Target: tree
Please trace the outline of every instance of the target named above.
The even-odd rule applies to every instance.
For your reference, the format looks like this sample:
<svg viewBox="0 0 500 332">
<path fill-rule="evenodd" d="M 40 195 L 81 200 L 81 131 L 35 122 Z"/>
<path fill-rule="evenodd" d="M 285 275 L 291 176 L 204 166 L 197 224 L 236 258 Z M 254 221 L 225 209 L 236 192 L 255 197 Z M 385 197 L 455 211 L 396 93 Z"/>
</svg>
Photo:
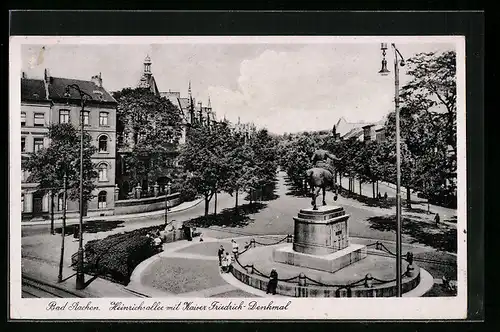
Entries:
<svg viewBox="0 0 500 332">
<path fill-rule="evenodd" d="M 254 191 L 259 190 L 263 196 L 263 194 L 265 189 L 274 183 L 276 176 L 276 170 L 278 166 L 276 143 L 275 139 L 271 137 L 266 129 L 261 129 L 249 137 L 248 143 L 250 150 L 250 161 L 253 161 L 253 170 L 252 175 L 248 181 L 248 186 L 250 189 L 250 196 L 252 199 Z"/>
<path fill-rule="evenodd" d="M 410 189 L 416 189 L 426 191 L 434 190 L 434 194 L 453 196 L 455 189 L 453 178 L 456 178 L 456 56 L 454 51 L 449 51 L 441 54 L 429 53 L 421 53 L 408 60 L 408 74 L 413 77 L 401 90 L 400 94 L 402 105 L 400 112 L 401 130 L 401 160 L 402 182 L 407 190 L 407 203 L 410 208 Z M 386 124 L 386 137 L 393 143 L 395 139 L 395 115 L 391 112 Z M 440 177 L 436 175 L 435 167 L 439 167 Z M 450 156 L 448 152 L 449 146 L 453 152 Z"/>
<path fill-rule="evenodd" d="M 67 177 L 68 196 L 70 200 L 79 200 L 80 196 L 80 149 L 74 147 L 80 147 L 80 140 L 81 138 L 79 130 L 71 124 L 54 124 L 49 126 L 48 138 L 50 139 L 50 145 L 46 148 L 40 150 L 32 154 L 23 163 L 22 167 L 30 173 L 29 181 L 39 183 L 39 189 L 51 189 L 53 194 L 63 188 L 63 183 L 64 173 Z M 95 180 L 98 175 L 95 166 L 92 162 L 92 155 L 97 151 L 96 147 L 92 145 L 92 138 L 88 133 L 84 133 L 84 139 L 83 162 L 83 201 L 86 203 L 93 198 L 93 191 L 95 188 Z"/>
<path fill-rule="evenodd" d="M 291 137 L 283 144 L 281 144 L 279 152 L 281 156 L 281 165 L 286 172 L 289 178 L 295 186 L 304 190 L 305 172 L 313 166 L 311 160 L 312 155 L 319 145 L 319 142 L 314 140 L 312 136 L 305 133 L 292 137 Z"/>
<path fill-rule="evenodd" d="M 131 180 L 136 183 L 142 183 L 144 179 L 151 183 L 155 182 L 158 178 L 166 176 L 172 171 L 172 161 L 175 157 L 179 140 L 182 134 L 182 112 L 167 99 L 153 94 L 150 90 L 142 88 L 131 89 L 127 88 L 113 94 L 118 103 L 117 110 L 117 125 L 118 149 L 128 152 L 123 156 L 126 166 L 130 171 Z"/>
<path fill-rule="evenodd" d="M 237 211 L 239 194 L 240 190 L 247 190 L 250 185 L 250 181 L 255 172 L 254 155 L 249 145 L 245 141 L 244 133 L 234 132 L 226 142 L 228 147 L 226 157 L 225 159 L 228 171 L 221 184 L 225 191 L 231 195 L 235 194 L 235 211 Z"/>
<path fill-rule="evenodd" d="M 205 217 L 208 218 L 209 208 L 209 204 L 221 182 L 225 182 L 229 169 L 227 161 L 227 143 L 230 139 L 230 132 L 227 123 L 217 123 L 211 127 L 195 125 L 189 130 L 186 143 L 182 148 L 180 156 L 180 160 L 186 171 L 190 174 L 188 179 L 189 185 L 193 186 L 199 194 L 203 196 L 205 203 Z"/>
<path fill-rule="evenodd" d="M 409 69 L 407 74 L 413 77 L 403 88 L 401 96 L 407 108 L 417 111 L 427 112 L 433 118 L 444 118 L 446 125 L 440 129 L 446 132 L 446 143 L 452 147 L 456 156 L 456 114 L 457 110 L 456 101 L 456 55 L 455 51 L 447 51 L 441 54 L 432 53 L 421 53 L 407 60 Z M 444 114 L 439 110 L 444 109 Z"/>
</svg>

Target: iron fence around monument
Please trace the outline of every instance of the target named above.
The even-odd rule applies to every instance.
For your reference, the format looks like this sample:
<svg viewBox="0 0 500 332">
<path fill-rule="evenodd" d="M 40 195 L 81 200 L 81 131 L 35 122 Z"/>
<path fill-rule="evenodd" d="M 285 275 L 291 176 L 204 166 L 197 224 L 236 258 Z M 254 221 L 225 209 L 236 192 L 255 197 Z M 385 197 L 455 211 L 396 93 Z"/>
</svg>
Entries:
<svg viewBox="0 0 500 332">
<path fill-rule="evenodd" d="M 306 280 L 310 282 L 314 286 L 337 288 L 337 291 L 345 288 L 349 292 L 351 288 L 358 287 L 362 285 L 366 287 L 370 283 L 373 285 L 379 285 L 391 283 L 396 281 L 396 278 L 386 280 L 374 277 L 369 273 L 362 278 L 349 284 L 328 284 L 311 278 L 302 273 L 296 276 L 284 279 L 278 278 L 278 281 L 297 284 L 300 285 Z M 239 261 L 238 257 L 249 250 L 257 244 L 261 246 L 270 246 L 280 244 L 287 240 L 289 241 L 294 237 L 291 235 L 287 235 L 283 239 L 270 243 L 263 243 L 253 239 L 246 245 L 242 251 L 235 255 L 235 261 L 243 270 L 251 269 L 252 273 L 264 278 L 269 279 L 270 275 L 266 274 L 259 270 L 252 264 L 248 264 L 244 265 Z M 370 247 L 375 246 L 377 250 L 381 250 L 393 256 L 397 255 L 392 252 L 380 241 L 377 241 L 373 243 L 367 244 L 366 247 Z M 401 277 L 406 276 L 406 272 L 401 274 Z M 401 259 L 407 260 L 406 256 Z"/>
</svg>

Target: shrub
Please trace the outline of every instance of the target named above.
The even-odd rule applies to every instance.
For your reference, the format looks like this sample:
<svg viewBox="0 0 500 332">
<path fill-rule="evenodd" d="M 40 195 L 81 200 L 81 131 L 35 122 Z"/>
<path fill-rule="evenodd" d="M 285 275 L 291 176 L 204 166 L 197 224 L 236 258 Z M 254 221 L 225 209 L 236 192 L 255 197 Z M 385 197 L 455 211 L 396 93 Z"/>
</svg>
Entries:
<svg viewBox="0 0 500 332">
<path fill-rule="evenodd" d="M 179 192 L 179 197 L 181 202 L 191 201 L 195 199 L 196 198 L 198 194 L 196 190 L 189 182 L 190 181 L 177 181 L 172 184 L 172 192 Z"/>
<path fill-rule="evenodd" d="M 115 234 L 100 240 L 89 241 L 85 246 L 86 270 L 89 272 L 108 277 L 115 281 L 126 285 L 130 280 L 130 276 L 137 265 L 141 262 L 157 253 L 157 251 L 151 239 L 145 236 L 147 231 L 137 231 L 121 234 Z"/>
</svg>

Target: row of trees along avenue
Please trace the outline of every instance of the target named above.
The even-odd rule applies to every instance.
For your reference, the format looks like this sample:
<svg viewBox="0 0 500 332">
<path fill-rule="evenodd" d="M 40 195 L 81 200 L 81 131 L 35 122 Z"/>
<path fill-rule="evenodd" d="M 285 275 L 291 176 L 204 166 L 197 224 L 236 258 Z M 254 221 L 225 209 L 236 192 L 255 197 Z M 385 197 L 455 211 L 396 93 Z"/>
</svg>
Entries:
<svg viewBox="0 0 500 332">
<path fill-rule="evenodd" d="M 205 203 L 205 217 L 208 217 L 210 200 L 223 191 L 235 196 L 235 210 L 237 211 L 239 204 L 239 194 L 244 191 L 249 195 L 251 204 L 256 198 L 256 192 L 274 183 L 277 166 L 275 139 L 264 129 L 256 131 L 239 131 L 234 129 L 229 122 L 225 121 L 214 122 L 209 126 L 194 125 L 189 129 L 186 143 L 181 150 L 180 161 L 187 173 L 187 185 L 193 186 L 199 194 L 203 196 Z"/>
<path fill-rule="evenodd" d="M 448 51 L 440 54 L 428 53 L 418 54 L 408 60 L 407 70 L 410 80 L 401 90 L 401 158 L 402 184 L 407 190 L 407 206 L 411 208 L 410 191 L 416 190 L 436 203 L 456 207 L 456 150 L 456 55 L 454 51 Z M 310 160 L 313 151 L 318 148 L 327 148 L 343 160 L 335 163 L 339 177 L 347 176 L 351 179 L 349 189 L 353 192 L 352 179 L 357 178 L 360 183 L 369 182 L 373 184 L 372 197 L 376 197 L 378 180 L 396 183 L 395 113 L 391 112 L 388 116 L 385 125 L 386 140 L 362 142 L 354 138 L 343 140 L 336 139 L 334 135 L 315 132 L 281 136 L 279 144 L 280 165 L 287 172 L 289 180 L 298 188 L 306 189 L 303 182 L 305 170 L 312 166 Z"/>
</svg>

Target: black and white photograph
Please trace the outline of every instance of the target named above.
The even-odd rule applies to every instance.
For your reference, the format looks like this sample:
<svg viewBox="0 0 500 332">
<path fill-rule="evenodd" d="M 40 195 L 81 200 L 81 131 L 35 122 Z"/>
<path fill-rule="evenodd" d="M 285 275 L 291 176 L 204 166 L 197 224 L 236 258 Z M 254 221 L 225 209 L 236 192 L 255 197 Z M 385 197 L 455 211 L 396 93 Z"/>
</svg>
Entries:
<svg viewBox="0 0 500 332">
<path fill-rule="evenodd" d="M 10 168 L 10 280 L 11 314 L 32 319 L 195 319 L 271 319 L 389 319 L 401 317 L 422 319 L 465 318 L 467 298 L 466 187 L 465 164 L 465 38 L 446 36 L 273 37 L 30 37 L 11 39 Z"/>
</svg>

